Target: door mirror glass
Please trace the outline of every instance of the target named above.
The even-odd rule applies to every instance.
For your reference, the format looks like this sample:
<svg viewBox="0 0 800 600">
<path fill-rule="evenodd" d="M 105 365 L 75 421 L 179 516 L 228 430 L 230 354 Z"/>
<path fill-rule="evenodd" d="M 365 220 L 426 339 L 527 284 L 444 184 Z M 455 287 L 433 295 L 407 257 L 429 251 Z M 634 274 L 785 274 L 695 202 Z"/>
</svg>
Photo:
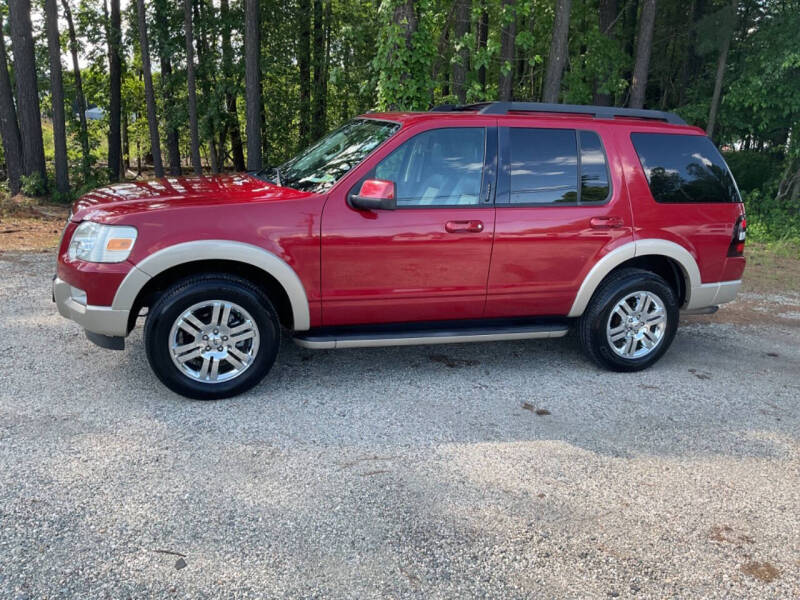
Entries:
<svg viewBox="0 0 800 600">
<path fill-rule="evenodd" d="M 378 179 L 368 179 L 363 182 L 358 193 L 350 196 L 349 201 L 352 207 L 363 210 L 394 210 L 396 207 L 395 183 L 393 181 Z"/>
</svg>

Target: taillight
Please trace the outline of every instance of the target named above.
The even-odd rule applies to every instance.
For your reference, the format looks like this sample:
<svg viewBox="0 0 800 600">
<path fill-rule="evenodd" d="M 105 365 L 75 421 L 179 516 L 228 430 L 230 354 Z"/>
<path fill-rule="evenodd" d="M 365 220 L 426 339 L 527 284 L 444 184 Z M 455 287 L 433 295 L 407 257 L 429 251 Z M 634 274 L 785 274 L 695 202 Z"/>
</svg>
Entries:
<svg viewBox="0 0 800 600">
<path fill-rule="evenodd" d="M 733 236 L 728 253 L 728 257 L 741 257 L 744 253 L 746 238 L 746 230 L 747 224 L 745 215 L 740 215 L 738 218 L 733 230 Z"/>
</svg>

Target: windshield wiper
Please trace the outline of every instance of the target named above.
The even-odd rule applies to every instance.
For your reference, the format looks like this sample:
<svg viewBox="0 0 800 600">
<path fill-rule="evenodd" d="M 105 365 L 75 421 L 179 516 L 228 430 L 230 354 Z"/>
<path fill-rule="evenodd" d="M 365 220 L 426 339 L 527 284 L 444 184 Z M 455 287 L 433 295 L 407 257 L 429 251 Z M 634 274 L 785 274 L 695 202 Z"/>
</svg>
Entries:
<svg viewBox="0 0 800 600">
<path fill-rule="evenodd" d="M 282 185 L 280 171 L 278 167 L 271 167 L 269 166 L 257 171 L 249 171 L 248 173 L 253 176 L 271 183 L 274 183 L 280 186 Z M 275 177 L 270 177 L 268 174 L 272 171 L 274 171 Z"/>
</svg>

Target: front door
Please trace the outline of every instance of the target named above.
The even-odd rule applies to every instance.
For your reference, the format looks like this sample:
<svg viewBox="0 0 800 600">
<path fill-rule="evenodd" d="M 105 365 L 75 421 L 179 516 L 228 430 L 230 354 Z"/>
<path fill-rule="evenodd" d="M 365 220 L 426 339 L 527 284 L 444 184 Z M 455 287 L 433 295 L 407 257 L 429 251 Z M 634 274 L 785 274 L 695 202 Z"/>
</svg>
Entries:
<svg viewBox="0 0 800 600">
<path fill-rule="evenodd" d="M 496 154 L 496 130 L 490 127 L 476 126 L 431 129 L 407 136 L 394 150 L 360 174 L 354 185 L 340 186 L 332 192 L 325 206 L 322 221 L 322 310 L 324 326 L 479 318 L 483 315 L 494 228 L 494 211 L 491 195 Z M 395 184 L 397 204 L 396 210 L 358 210 L 348 204 L 348 196 L 359 191 L 362 182 L 367 179 L 387 180 Z"/>
</svg>

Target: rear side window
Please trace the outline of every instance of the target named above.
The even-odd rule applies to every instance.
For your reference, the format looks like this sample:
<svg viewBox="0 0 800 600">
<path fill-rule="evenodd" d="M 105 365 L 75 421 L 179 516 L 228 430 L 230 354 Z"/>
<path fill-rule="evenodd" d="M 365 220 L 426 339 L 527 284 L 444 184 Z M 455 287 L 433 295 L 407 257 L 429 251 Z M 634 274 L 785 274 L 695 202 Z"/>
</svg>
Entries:
<svg viewBox="0 0 800 600">
<path fill-rule="evenodd" d="M 576 135 L 574 130 L 511 128 L 509 132 L 510 152 L 509 170 L 510 180 L 510 203 L 515 204 L 529 204 L 572 203 L 577 202 L 578 161 Z"/>
<path fill-rule="evenodd" d="M 728 203 L 741 201 L 732 176 L 720 153 L 706 136 L 644 133 L 632 133 L 631 138 L 647 178 L 652 195 L 658 203 Z"/>
<path fill-rule="evenodd" d="M 505 139 L 501 141 L 505 181 L 499 182 L 502 189 L 498 189 L 498 202 L 515 205 L 594 204 L 606 202 L 609 196 L 610 188 L 606 157 L 600 138 L 595 132 L 566 129 L 547 129 L 514 127 L 500 130 Z"/>
</svg>

